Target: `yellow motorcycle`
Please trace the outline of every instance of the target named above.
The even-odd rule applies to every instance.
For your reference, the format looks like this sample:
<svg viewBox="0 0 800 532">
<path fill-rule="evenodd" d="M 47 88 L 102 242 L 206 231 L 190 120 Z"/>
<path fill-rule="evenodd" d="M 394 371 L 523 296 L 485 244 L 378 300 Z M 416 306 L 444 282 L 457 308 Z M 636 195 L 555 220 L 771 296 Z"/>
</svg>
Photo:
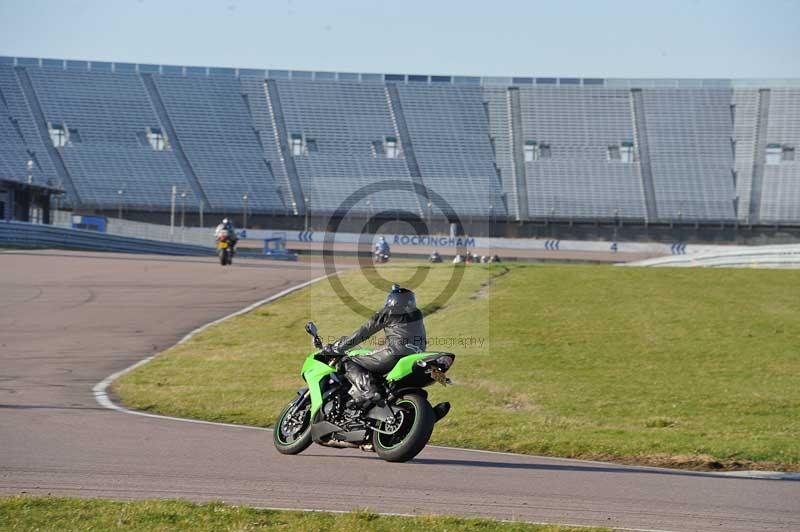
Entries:
<svg viewBox="0 0 800 532">
<path fill-rule="evenodd" d="M 232 243 L 229 241 L 227 236 L 221 236 L 217 241 L 217 250 L 220 260 L 220 264 L 224 266 L 232 264 L 233 256 L 234 253 Z"/>
</svg>

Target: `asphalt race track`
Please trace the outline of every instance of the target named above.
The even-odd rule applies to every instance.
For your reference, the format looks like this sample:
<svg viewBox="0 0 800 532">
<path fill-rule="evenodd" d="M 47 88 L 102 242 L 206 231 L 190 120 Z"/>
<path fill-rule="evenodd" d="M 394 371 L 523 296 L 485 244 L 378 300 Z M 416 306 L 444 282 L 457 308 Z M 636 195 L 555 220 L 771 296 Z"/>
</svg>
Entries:
<svg viewBox="0 0 800 532">
<path fill-rule="evenodd" d="M 53 252 L 0 253 L 0 493 L 56 494 L 124 499 L 145 498 L 184 498 L 196 501 L 218 500 L 264 507 L 341 510 L 368 508 L 378 512 L 479 515 L 493 518 L 658 530 L 727 531 L 800 530 L 800 481 L 756 480 L 583 462 L 429 447 L 411 464 L 389 464 L 360 451 L 326 449 L 315 445 L 299 457 L 280 456 L 272 447 L 270 431 L 185 422 L 132 415 L 103 408 L 95 401 L 91 388 L 109 375 L 171 345 L 194 328 L 322 273 L 317 266 L 250 260 L 223 269 L 210 258 L 180 258 Z M 297 346 L 299 367 L 306 346 Z"/>
</svg>

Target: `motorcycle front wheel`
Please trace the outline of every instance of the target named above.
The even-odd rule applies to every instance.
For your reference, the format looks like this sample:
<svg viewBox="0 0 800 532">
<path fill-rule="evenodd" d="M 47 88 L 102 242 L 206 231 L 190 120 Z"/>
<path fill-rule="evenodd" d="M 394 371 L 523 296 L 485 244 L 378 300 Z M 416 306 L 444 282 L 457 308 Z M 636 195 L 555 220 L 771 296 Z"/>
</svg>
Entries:
<svg viewBox="0 0 800 532">
<path fill-rule="evenodd" d="M 278 419 L 273 431 L 273 439 L 276 449 L 283 454 L 293 455 L 301 453 L 312 443 L 310 415 L 310 401 L 307 395 L 299 397 L 288 404 L 284 409 Z"/>
<path fill-rule="evenodd" d="M 430 404 L 424 396 L 418 393 L 410 393 L 401 397 L 392 404 L 393 409 L 400 412 L 393 423 L 382 422 L 379 427 L 382 432 L 373 431 L 373 446 L 379 457 L 390 462 L 405 462 L 411 460 L 423 449 L 430 439 L 436 420 L 436 416 Z"/>
</svg>

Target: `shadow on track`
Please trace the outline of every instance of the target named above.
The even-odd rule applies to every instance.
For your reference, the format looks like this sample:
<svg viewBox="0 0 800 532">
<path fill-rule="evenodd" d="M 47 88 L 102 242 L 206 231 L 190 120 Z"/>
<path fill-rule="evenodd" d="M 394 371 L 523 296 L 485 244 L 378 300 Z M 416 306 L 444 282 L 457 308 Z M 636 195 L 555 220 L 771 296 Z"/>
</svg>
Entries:
<svg viewBox="0 0 800 532">
<path fill-rule="evenodd" d="M 13 255 L 34 256 L 47 256 L 77 259 L 102 259 L 128 261 L 139 261 L 152 263 L 159 262 L 176 262 L 218 265 L 218 260 L 213 254 L 207 257 L 168 255 L 155 255 L 84 250 L 56 250 L 71 252 L 69 253 L 49 252 L 52 250 L 35 251 L 37 250 L 26 250 L 24 251 L 14 251 Z M 257 263 L 234 263 L 233 268 L 252 268 L 265 269 L 286 268 L 286 264 L 298 264 L 271 260 L 259 255 L 250 255 L 240 256 L 238 260 L 249 259 L 263 262 Z M 91 253 L 95 255 L 82 255 L 82 253 Z M 302 266 L 310 268 L 314 265 Z M 308 263 L 299 263 L 303 265 Z"/>
<path fill-rule="evenodd" d="M 642 474 L 697 477 L 710 478 L 724 480 L 768 480 L 772 482 L 778 480 L 799 481 L 795 478 L 760 479 L 722 475 L 714 472 L 672 470 L 657 468 L 619 466 L 558 464 L 526 463 L 503 461 L 496 461 L 457 459 L 447 459 L 415 458 L 406 465 L 445 466 L 472 467 L 495 469 L 529 470 L 536 471 L 583 472 L 613 474 Z M 378 460 L 377 456 L 348 456 L 340 459 L 355 459 Z M 320 457 L 324 455 L 314 455 Z"/>
<path fill-rule="evenodd" d="M 41 410 L 53 409 L 58 410 L 97 410 L 103 411 L 108 410 L 102 407 L 67 406 L 45 405 L 27 405 L 5 404 L 0 404 L 0 410 L 4 409 L 23 410 Z"/>
</svg>

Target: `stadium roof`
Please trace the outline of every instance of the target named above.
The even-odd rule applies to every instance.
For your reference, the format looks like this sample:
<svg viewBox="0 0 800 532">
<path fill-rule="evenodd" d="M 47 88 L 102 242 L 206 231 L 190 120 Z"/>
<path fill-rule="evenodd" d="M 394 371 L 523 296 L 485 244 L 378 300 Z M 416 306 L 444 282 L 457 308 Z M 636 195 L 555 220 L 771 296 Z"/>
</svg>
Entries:
<svg viewBox="0 0 800 532">
<path fill-rule="evenodd" d="M 512 76 L 475 76 L 337 72 L 193 66 L 183 66 L 40 58 L 0 56 L 0 64 L 85 71 L 147 73 L 195 77 L 229 77 L 248 76 L 269 79 L 291 79 L 438 84 L 459 84 L 491 86 L 526 85 L 618 87 L 625 88 L 660 88 L 789 87 L 800 87 L 800 79 L 795 78 L 779 79 L 708 79 L 687 78 L 681 79 L 655 78 L 603 78 Z"/>
</svg>

